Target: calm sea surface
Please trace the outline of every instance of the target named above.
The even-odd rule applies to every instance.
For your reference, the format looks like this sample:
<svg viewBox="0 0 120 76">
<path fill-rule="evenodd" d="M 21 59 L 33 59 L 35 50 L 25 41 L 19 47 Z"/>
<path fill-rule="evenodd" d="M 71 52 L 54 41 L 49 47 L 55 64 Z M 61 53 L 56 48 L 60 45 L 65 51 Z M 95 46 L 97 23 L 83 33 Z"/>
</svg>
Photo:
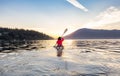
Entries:
<svg viewBox="0 0 120 76">
<path fill-rule="evenodd" d="M 87 48 L 85 49 L 89 48 L 88 49 L 92 48 L 97 49 L 105 49 L 103 50 L 107 49 L 106 50 L 110 49 L 110 50 L 114 49 L 112 50 L 116 49 L 114 50 L 118 49 L 119 51 L 120 47 L 120 39 L 77 39 L 75 40 L 65 40 L 63 43 L 63 44 L 66 50 L 67 49 L 78 49 Z M 20 49 L 26 50 L 41 49 L 48 49 L 54 46 L 56 42 L 56 40 L 36 40 L 34 41 L 8 41 L 10 42 L 6 41 L 0 41 L 0 51 L 3 52 L 6 50 L 9 51 L 7 50 L 11 50 L 11 52 L 15 50 L 16 51 Z"/>
<path fill-rule="evenodd" d="M 78 40 L 66 40 L 63 42 L 64 48 L 62 57 L 57 57 L 56 54 L 57 50 L 53 47 L 56 42 L 56 40 L 46 40 L 26 41 L 8 41 L 10 42 L 5 41 L 1 41 L 0 48 L 0 76 L 120 76 L 120 39 L 80 39 Z"/>
</svg>

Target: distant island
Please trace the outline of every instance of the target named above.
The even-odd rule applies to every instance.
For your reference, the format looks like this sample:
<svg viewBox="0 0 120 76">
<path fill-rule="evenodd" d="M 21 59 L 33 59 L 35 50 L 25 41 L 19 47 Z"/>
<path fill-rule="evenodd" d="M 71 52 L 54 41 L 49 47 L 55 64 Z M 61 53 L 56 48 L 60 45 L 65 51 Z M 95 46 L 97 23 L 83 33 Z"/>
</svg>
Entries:
<svg viewBox="0 0 120 76">
<path fill-rule="evenodd" d="M 80 29 L 66 36 L 65 37 L 65 38 L 70 39 L 120 39 L 120 30 L 104 30 L 92 29 L 82 28 L 84 29 Z"/>
<path fill-rule="evenodd" d="M 31 30 L 17 29 L 4 28 L 0 28 L 0 40 L 44 40 L 53 39 L 53 38 L 43 33 L 42 33 L 35 31 Z"/>
</svg>

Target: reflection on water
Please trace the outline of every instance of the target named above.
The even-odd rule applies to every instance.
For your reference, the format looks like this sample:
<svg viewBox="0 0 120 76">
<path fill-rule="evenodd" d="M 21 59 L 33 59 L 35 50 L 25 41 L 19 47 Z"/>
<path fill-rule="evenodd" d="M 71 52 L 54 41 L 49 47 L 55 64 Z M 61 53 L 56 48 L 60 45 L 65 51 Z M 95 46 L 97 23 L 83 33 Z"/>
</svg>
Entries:
<svg viewBox="0 0 120 76">
<path fill-rule="evenodd" d="M 93 40 L 82 39 L 80 40 L 65 40 L 63 43 L 65 48 L 68 49 L 84 49 L 84 48 L 88 50 L 84 51 L 81 52 L 88 52 L 95 51 L 95 49 L 103 49 L 112 50 L 110 51 L 115 52 L 120 53 L 120 45 L 119 47 L 120 43 L 120 40 L 119 39 L 113 40 L 115 39 L 111 39 L 105 40 L 107 39 L 103 39 L 99 40 L 101 39 Z M 13 52 L 20 50 L 28 50 L 30 51 L 36 49 L 40 50 L 41 49 L 50 49 L 48 48 L 53 47 L 56 42 L 56 40 L 33 40 L 29 41 L 0 41 L 0 52 L 8 53 Z"/>
<path fill-rule="evenodd" d="M 28 50 L 39 49 L 48 48 L 52 46 L 54 45 L 52 44 L 55 44 L 53 40 L 30 40 L 32 41 L 28 40 L 30 41 L 0 41 L 0 52 L 8 53 L 17 51 L 18 50 Z"/>
<path fill-rule="evenodd" d="M 0 51 L 3 53 L 0 53 L 0 76 L 43 76 L 119 76 L 120 74 L 120 40 L 103 40 L 97 39 L 99 40 L 92 40 L 82 39 L 80 40 L 66 40 L 63 42 L 64 46 L 65 47 L 63 51 L 64 53 L 62 57 L 57 57 L 56 55 L 56 51 L 53 47 L 56 42 L 56 40 L 47 40 L 27 41 L 8 41 L 10 42 L 5 41 L 1 41 L 0 44 Z M 19 53 L 18 51 L 22 51 L 23 49 L 24 51 Z"/>
<path fill-rule="evenodd" d="M 84 49 L 86 49 L 86 51 L 82 51 L 82 52 L 86 52 L 95 51 L 96 49 L 99 50 L 103 50 L 107 51 L 120 53 L 120 45 L 119 47 L 120 43 L 120 39 L 107 39 L 109 40 L 105 39 L 95 39 L 97 40 L 93 39 L 88 40 L 86 39 L 80 39 L 82 40 L 78 39 L 80 40 L 69 40 L 65 41 L 65 47 L 68 49 L 81 49 L 79 50 Z"/>
</svg>

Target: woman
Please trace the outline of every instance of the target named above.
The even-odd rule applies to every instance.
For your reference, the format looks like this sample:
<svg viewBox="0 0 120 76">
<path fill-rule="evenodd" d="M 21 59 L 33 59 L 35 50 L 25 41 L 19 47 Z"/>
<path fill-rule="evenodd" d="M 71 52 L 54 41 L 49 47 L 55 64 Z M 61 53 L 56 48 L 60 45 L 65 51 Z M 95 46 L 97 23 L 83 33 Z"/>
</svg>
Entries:
<svg viewBox="0 0 120 76">
<path fill-rule="evenodd" d="M 64 38 L 60 37 L 58 37 L 58 39 L 56 43 L 55 47 L 57 50 L 57 56 L 61 56 L 62 55 L 62 51 L 64 48 L 64 46 L 62 44 L 64 40 Z M 57 46 L 56 47 L 56 45 L 57 45 Z"/>
</svg>

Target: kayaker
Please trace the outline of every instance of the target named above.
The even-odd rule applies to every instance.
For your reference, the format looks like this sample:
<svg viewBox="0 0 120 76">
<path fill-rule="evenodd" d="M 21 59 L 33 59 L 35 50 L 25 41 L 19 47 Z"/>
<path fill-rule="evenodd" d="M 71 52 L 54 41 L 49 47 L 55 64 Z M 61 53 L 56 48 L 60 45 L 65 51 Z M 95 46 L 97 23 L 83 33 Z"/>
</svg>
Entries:
<svg viewBox="0 0 120 76">
<path fill-rule="evenodd" d="M 56 43 L 54 47 L 57 49 L 57 56 L 62 56 L 62 51 L 64 48 L 63 44 L 62 44 L 64 40 L 64 38 L 60 37 L 58 37 L 58 41 L 57 39 Z"/>
</svg>

